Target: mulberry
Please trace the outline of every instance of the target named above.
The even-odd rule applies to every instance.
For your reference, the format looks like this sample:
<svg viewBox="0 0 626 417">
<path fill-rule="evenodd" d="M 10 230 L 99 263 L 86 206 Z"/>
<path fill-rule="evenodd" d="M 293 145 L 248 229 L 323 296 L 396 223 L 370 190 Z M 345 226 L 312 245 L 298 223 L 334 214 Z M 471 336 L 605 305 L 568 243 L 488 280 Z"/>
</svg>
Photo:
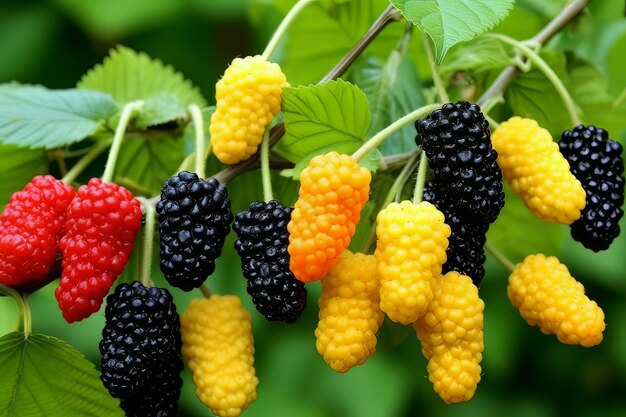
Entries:
<svg viewBox="0 0 626 417">
<path fill-rule="evenodd" d="M 446 250 L 451 229 L 444 222 L 444 215 L 428 202 L 422 202 L 416 205 L 407 200 L 400 203 L 392 203 L 378 213 L 376 233 L 378 241 L 375 256 L 377 261 L 381 284 L 380 294 L 381 308 L 391 320 L 404 324 L 412 324 L 426 309 L 428 304 L 432 299 L 435 280 L 441 273 L 442 264 L 446 261 Z"/>
<path fill-rule="evenodd" d="M 145 410 L 170 410 L 176 405 L 182 383 L 179 376 L 182 369 L 180 330 L 179 318 L 171 295 L 166 289 L 145 287 L 140 283 L 136 281 L 129 284 L 118 284 L 114 293 L 108 296 L 105 312 L 106 323 L 102 333 L 103 337 L 99 345 L 101 356 L 101 378 L 105 387 L 113 397 L 124 399 L 122 406 L 129 415 L 158 415 L 149 413 Z M 159 414 L 176 416 L 175 412 Z M 141 414 L 140 410 L 144 410 L 147 414 Z M 158 397 L 159 401 L 151 402 Z"/>
<path fill-rule="evenodd" d="M 581 216 L 581 211 L 585 206 L 585 191 L 581 184 L 571 172 L 568 162 L 559 151 L 559 147 L 552 139 L 548 131 L 540 127 L 535 120 L 516 117 L 512 117 L 497 128 L 492 137 L 494 147 L 499 153 L 498 161 L 501 167 L 505 178 L 535 216 L 546 221 L 560 223 L 569 225 Z"/>
<path fill-rule="evenodd" d="M 210 134 L 214 154 L 222 163 L 231 164 L 246 160 L 257 151 L 265 130 L 275 116 L 280 112 L 282 88 L 287 85 L 286 78 L 278 64 L 269 62 L 260 56 L 250 56 L 243 58 L 235 58 L 216 85 L 216 110 L 211 117 Z"/>
<path fill-rule="evenodd" d="M 433 300 L 429 303 L 426 313 L 415 322 L 413 326 L 422 346 L 422 353 L 429 361 L 428 365 L 429 379 L 433 383 L 434 389 L 446 403 L 456 403 L 471 399 L 481 378 L 481 369 L 482 353 L 484 349 L 483 332 L 483 317 L 484 303 L 479 297 L 477 288 L 469 277 L 455 272 L 449 272 L 444 276 L 440 276 L 435 287 Z"/>
<path fill-rule="evenodd" d="M 254 367 L 254 347 L 250 315 L 243 307 L 239 297 L 213 295 L 207 299 L 195 299 L 190 302 L 187 309 L 181 317 L 182 338 L 183 344 L 182 352 L 191 371 L 197 394 L 201 401 L 220 417 L 235 417 L 241 414 L 246 407 L 256 399 L 256 389 L 258 382 Z"/>
<path fill-rule="evenodd" d="M 527 256 L 522 263 L 517 264 L 509 279 L 508 296 L 512 303 L 519 311 L 522 317 L 531 325 L 537 325 L 544 334 L 555 334 L 560 342 L 567 344 L 576 344 L 589 347 L 599 344 L 602 340 L 605 327 L 603 311 L 597 304 L 586 296 L 583 285 L 573 278 L 565 265 L 561 264 L 557 258 L 539 254 Z"/>
<path fill-rule="evenodd" d="M 373 255 L 353 254 L 347 250 L 341 254 L 339 261 L 327 276 L 322 281 L 323 292 L 319 300 L 319 322 L 315 331 L 317 349 L 327 363 L 337 372 L 346 372 L 354 366 L 363 364 L 375 351 L 377 342 L 376 335 L 385 317 L 380 309 L 379 282 L 376 259 Z"/>
<path fill-rule="evenodd" d="M 489 126 L 478 106 L 464 101 L 455 103 L 448 103 L 425 118 L 415 123 L 418 133 L 417 144 L 421 145 L 437 178 L 455 198 L 455 204 L 458 208 L 487 223 L 491 223 L 495 221 L 504 204 L 504 194 L 502 190 L 502 173 L 497 163 L 498 154 L 491 146 Z"/>
<path fill-rule="evenodd" d="M 69 323 L 84 319 L 99 309 L 105 296 L 109 291 L 114 281 L 119 277 L 131 254 L 136 235 L 141 226 L 141 212 L 139 203 L 128 190 L 114 183 L 104 182 L 97 178 L 92 178 L 88 184 L 80 187 L 77 194 L 68 208 L 65 232 L 59 243 L 63 258 L 62 265 L 63 270 L 59 286 L 54 292 L 64 318 Z"/>
<path fill-rule="evenodd" d="M 172 177 L 165 182 L 161 191 L 161 198 L 156 208 L 158 216 L 160 236 L 160 267 L 169 284 L 187 291 L 199 287 L 215 270 L 215 260 L 219 257 L 233 218 L 226 188 L 213 178 L 202 180 L 194 173 L 183 171 Z"/>
<path fill-rule="evenodd" d="M 8 286 L 24 288 L 29 286 L 46 277 L 50 272 L 59 255 L 58 241 L 63 230 L 67 209 L 75 195 L 74 188 L 49 175 L 34 177 L 22 190 L 12 195 L 0 218 L 0 283 Z"/>
<path fill-rule="evenodd" d="M 314 157 L 300 175 L 301 185 L 298 198 L 288 226 L 289 238 L 290 269 L 298 279 L 306 283 L 321 279 L 329 272 L 336 263 L 340 254 L 347 248 L 354 233 L 360 217 L 360 213 L 368 198 L 371 175 L 370 171 L 360 166 L 352 157 L 333 152 Z"/>
<path fill-rule="evenodd" d="M 581 125 L 570 131 L 564 131 L 559 144 L 562 155 L 568 160 L 572 174 L 581 182 L 586 194 L 586 205 L 582 212 L 582 216 L 571 225 L 571 233 L 573 238 L 581 243 L 586 247 L 596 252 L 607 249 L 620 232 L 619 222 L 623 215 L 622 205 L 624 201 L 624 166 L 622 158 L 622 146 L 609 138 L 608 133 L 603 129 L 592 126 L 585 127 Z"/>
<path fill-rule="evenodd" d="M 298 319 L 305 308 L 307 293 L 303 282 L 297 280 L 289 268 L 289 254 L 287 249 L 289 241 L 287 227 L 293 208 L 285 206 L 275 200 L 267 203 L 261 202 L 254 202 L 250 204 L 249 210 L 237 214 L 233 226 L 238 238 L 235 242 L 235 248 L 241 258 L 243 273 L 247 281 L 247 291 L 251 296 L 256 309 L 270 321 L 277 320 L 292 324 Z"/>
</svg>

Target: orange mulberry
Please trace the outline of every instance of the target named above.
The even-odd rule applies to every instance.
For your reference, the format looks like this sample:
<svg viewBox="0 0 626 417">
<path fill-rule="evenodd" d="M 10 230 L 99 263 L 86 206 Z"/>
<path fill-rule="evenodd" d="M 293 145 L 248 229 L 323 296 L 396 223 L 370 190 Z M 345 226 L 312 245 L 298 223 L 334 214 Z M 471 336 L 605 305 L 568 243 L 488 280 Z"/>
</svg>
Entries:
<svg viewBox="0 0 626 417">
<path fill-rule="evenodd" d="M 314 157 L 300 175 L 300 184 L 299 197 L 295 204 L 288 226 L 289 240 L 290 267 L 296 278 L 304 282 L 310 282 L 321 279 L 333 268 L 342 252 L 347 248 L 354 233 L 360 217 L 360 213 L 368 198 L 371 175 L 370 171 L 360 166 L 351 156 L 331 152 Z"/>
</svg>

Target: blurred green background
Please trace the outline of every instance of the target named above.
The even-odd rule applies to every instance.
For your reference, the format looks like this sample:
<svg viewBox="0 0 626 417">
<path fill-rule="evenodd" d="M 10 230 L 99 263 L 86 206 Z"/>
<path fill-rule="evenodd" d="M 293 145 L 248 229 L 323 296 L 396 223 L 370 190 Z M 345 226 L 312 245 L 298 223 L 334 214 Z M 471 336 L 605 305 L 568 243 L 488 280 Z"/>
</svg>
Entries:
<svg viewBox="0 0 626 417">
<path fill-rule="evenodd" d="M 602 345 L 591 349 L 563 345 L 525 324 L 506 298 L 506 271 L 489 258 L 480 292 L 485 302 L 485 347 L 482 380 L 474 398 L 468 403 L 447 407 L 432 389 L 417 339 L 410 329 L 386 322 L 381 331 L 377 353 L 364 365 L 344 374 L 335 374 L 315 351 L 316 301 L 320 291 L 319 283 L 309 285 L 309 306 L 300 322 L 293 326 L 266 322 L 250 304 L 233 247 L 233 233 L 209 285 L 214 291 L 240 293 L 253 316 L 257 371 L 259 378 L 258 399 L 243 413 L 247 416 L 297 417 L 332 416 L 462 416 L 466 417 L 567 416 L 626 417 L 626 239 L 623 234 L 605 253 L 593 254 L 570 240 L 567 227 L 558 230 L 565 237 L 554 252 L 586 286 L 588 294 L 602 306 L 606 315 L 607 328 Z M 15 81 L 45 85 L 51 88 L 71 88 L 88 69 L 100 62 L 112 46 L 123 44 L 173 66 L 200 87 L 204 96 L 212 102 L 215 82 L 232 58 L 261 52 L 290 0 L 253 0 L 50 0 L 1 0 L 0 5 L 0 82 Z M 566 33 L 550 47 L 566 51 L 574 45 L 579 55 L 594 62 L 607 78 L 610 92 L 617 97 L 626 85 L 623 71 L 626 64 L 626 25 L 623 0 L 604 0 L 591 3 L 592 20 L 578 20 L 579 32 Z M 63 321 L 53 298 L 54 283 L 31 296 L 34 331 L 57 336 L 79 349 L 94 363 L 99 361 L 97 347 L 103 322 L 102 312 L 71 326 Z M 520 38 L 530 37 L 562 7 L 565 1 L 519 0 L 512 15 L 500 25 L 500 30 Z M 243 210 L 251 198 L 261 198 L 255 174 L 248 174 L 232 182 L 234 188 L 250 191 L 233 196 L 233 211 Z M 197 400 L 187 370 L 181 403 L 181 416 L 208 416 L 212 413 Z M 15 328 L 17 319 L 14 303 L 5 297 L 0 298 L 0 335 Z M 173 290 L 181 313 L 189 299 L 201 295 Z M 626 135 L 626 112 L 621 130 L 613 134 L 622 141 Z M 286 202 L 294 197 L 292 185 L 289 198 L 283 193 Z"/>
</svg>

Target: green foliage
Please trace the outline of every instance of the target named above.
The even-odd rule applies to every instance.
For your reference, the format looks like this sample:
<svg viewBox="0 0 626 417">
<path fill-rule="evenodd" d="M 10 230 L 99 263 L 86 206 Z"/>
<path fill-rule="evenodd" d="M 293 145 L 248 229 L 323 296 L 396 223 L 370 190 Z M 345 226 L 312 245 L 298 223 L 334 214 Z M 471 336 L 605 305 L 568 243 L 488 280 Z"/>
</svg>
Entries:
<svg viewBox="0 0 626 417">
<path fill-rule="evenodd" d="M 386 62 L 374 57 L 360 61 L 351 72 L 350 79 L 362 89 L 367 96 L 371 109 L 371 123 L 367 135 L 372 136 L 403 116 L 424 105 L 425 101 L 422 92 L 422 83 L 410 58 L 395 49 Z M 394 134 L 378 148 L 385 155 L 405 152 L 415 150 L 415 128 L 409 124 Z"/>
<path fill-rule="evenodd" d="M 144 104 L 134 124 L 137 128 L 144 129 L 148 127 L 182 119 L 186 117 L 185 109 L 181 106 L 180 102 L 176 96 L 170 93 L 158 93 L 144 100 Z"/>
<path fill-rule="evenodd" d="M 515 194 L 509 186 L 505 183 L 505 205 L 496 221 L 490 228 L 487 235 L 489 241 L 497 248 L 514 262 L 521 261 L 526 255 L 536 253 L 543 253 L 547 255 L 557 255 L 563 242 L 566 226 L 546 222 L 534 217 L 517 194 Z"/>
<path fill-rule="evenodd" d="M 49 417 L 75 415 L 96 415 L 106 417 L 119 417 L 123 416 L 117 400 L 113 399 L 103 387 L 95 367 L 77 351 L 65 343 L 53 337 L 41 335 L 31 335 L 26 339 L 22 333 L 14 332 L 0 338 L 0 367 L 3 377 L 0 381 L 0 417 L 27 417 L 36 415 Z"/>
<path fill-rule="evenodd" d="M 49 149 L 77 142 L 94 133 L 102 127 L 102 121 L 113 115 L 117 108 L 111 97 L 107 94 L 91 91 L 83 91 L 75 89 L 61 90 L 51 90 L 38 86 L 11 84 L 0 85 L 0 142 L 24 147 Z"/>
<path fill-rule="evenodd" d="M 510 57 L 505 48 L 499 41 L 489 37 L 479 37 L 471 41 L 452 47 L 438 68 L 443 79 L 449 79 L 453 77 L 456 72 L 464 71 L 476 75 L 489 71 L 498 71 L 508 65 Z"/>
<path fill-rule="evenodd" d="M 287 132 L 278 145 L 274 149 L 282 156 L 293 162 L 297 162 L 305 156 L 310 155 L 311 159 L 315 154 L 322 153 L 326 148 L 339 146 L 356 150 L 362 143 L 370 123 L 370 110 L 366 95 L 356 86 L 342 80 L 337 80 L 321 85 L 301 86 L 296 88 L 288 87 L 283 90 L 283 101 L 282 108 Z"/>
<path fill-rule="evenodd" d="M 306 7 L 296 19 L 288 32 L 282 52 L 277 58 L 290 83 L 294 85 L 314 83 L 319 81 L 343 56 L 368 29 L 372 23 L 388 4 L 388 0 L 355 0 L 347 2 L 336 2 L 325 9 L 321 4 L 314 3 Z M 386 57 L 394 47 L 402 32 L 402 25 L 394 25 L 381 33 L 377 38 L 366 50 L 382 58 Z"/>
<path fill-rule="evenodd" d="M 496 23 L 504 18 L 512 7 L 514 0 L 392 0 L 392 4 L 410 21 L 431 37 L 435 46 L 435 57 L 437 64 L 441 61 L 451 47 L 461 42 L 471 40 L 476 36 L 494 27 Z"/>
<path fill-rule="evenodd" d="M 22 189 L 36 174 L 47 172 L 48 168 L 48 161 L 46 153 L 43 149 L 31 150 L 24 148 L 20 148 L 14 145 L 0 145 L 0 159 L 2 162 L 0 165 L 0 178 L 3 178 L 0 182 L 0 208 L 4 208 L 13 193 Z"/>
<path fill-rule="evenodd" d="M 131 101 L 148 99 L 158 94 L 169 93 L 177 97 L 181 105 L 185 106 L 194 103 L 202 107 L 206 106 L 206 102 L 196 87 L 171 67 L 164 65 L 161 61 L 152 59 L 144 53 L 138 53 L 129 48 L 122 46 L 118 46 L 110 51 L 109 56 L 105 58 L 103 63 L 97 65 L 84 76 L 77 84 L 78 88 L 102 91 L 111 94 L 118 104 L 122 105 Z"/>
</svg>

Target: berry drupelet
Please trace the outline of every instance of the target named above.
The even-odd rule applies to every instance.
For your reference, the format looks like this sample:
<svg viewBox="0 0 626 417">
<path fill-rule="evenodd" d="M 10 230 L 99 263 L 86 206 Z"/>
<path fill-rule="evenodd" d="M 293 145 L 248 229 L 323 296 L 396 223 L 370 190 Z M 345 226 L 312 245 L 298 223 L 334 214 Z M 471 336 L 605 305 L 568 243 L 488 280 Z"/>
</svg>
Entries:
<svg viewBox="0 0 626 417">
<path fill-rule="evenodd" d="M 561 152 L 568 161 L 570 166 L 570 170 L 581 183 L 586 193 L 586 205 L 582 212 L 582 216 L 571 225 L 571 233 L 573 238 L 595 252 L 607 249 L 620 232 L 619 221 L 623 215 L 622 205 L 624 201 L 624 166 L 622 158 L 622 146 L 609 138 L 608 132 L 601 128 L 579 125 L 571 131 L 566 131 L 562 134 L 559 144 Z"/>
<path fill-rule="evenodd" d="M 303 282 L 297 280 L 289 268 L 290 257 L 288 251 L 289 236 L 287 227 L 293 208 L 284 206 L 280 202 L 273 200 L 269 202 L 251 202 L 248 211 L 238 213 L 233 224 L 233 229 L 239 238 L 235 241 L 235 248 L 241 258 L 243 273 L 247 281 L 247 290 L 250 295 L 257 310 L 270 321 L 278 320 L 288 323 L 295 323 L 305 308 L 307 292 Z"/>
<path fill-rule="evenodd" d="M 450 194 L 455 196 L 455 204 L 464 211 L 488 223 L 494 222 L 504 204 L 504 194 L 502 190 L 502 173 L 497 163 L 498 154 L 491 146 L 489 126 L 478 106 L 464 101 L 444 104 L 441 109 L 436 110 L 425 118 L 415 123 L 418 134 L 416 141 L 422 148 L 428 157 L 429 165 L 435 173 L 435 177 L 442 183 Z"/>
<path fill-rule="evenodd" d="M 161 198 L 156 208 L 158 216 L 160 237 L 160 267 L 169 284 L 187 291 L 199 287 L 215 270 L 215 260 L 219 257 L 233 218 L 226 188 L 213 178 L 202 180 L 194 173 L 183 171 L 165 181 L 161 193 Z"/>
</svg>

